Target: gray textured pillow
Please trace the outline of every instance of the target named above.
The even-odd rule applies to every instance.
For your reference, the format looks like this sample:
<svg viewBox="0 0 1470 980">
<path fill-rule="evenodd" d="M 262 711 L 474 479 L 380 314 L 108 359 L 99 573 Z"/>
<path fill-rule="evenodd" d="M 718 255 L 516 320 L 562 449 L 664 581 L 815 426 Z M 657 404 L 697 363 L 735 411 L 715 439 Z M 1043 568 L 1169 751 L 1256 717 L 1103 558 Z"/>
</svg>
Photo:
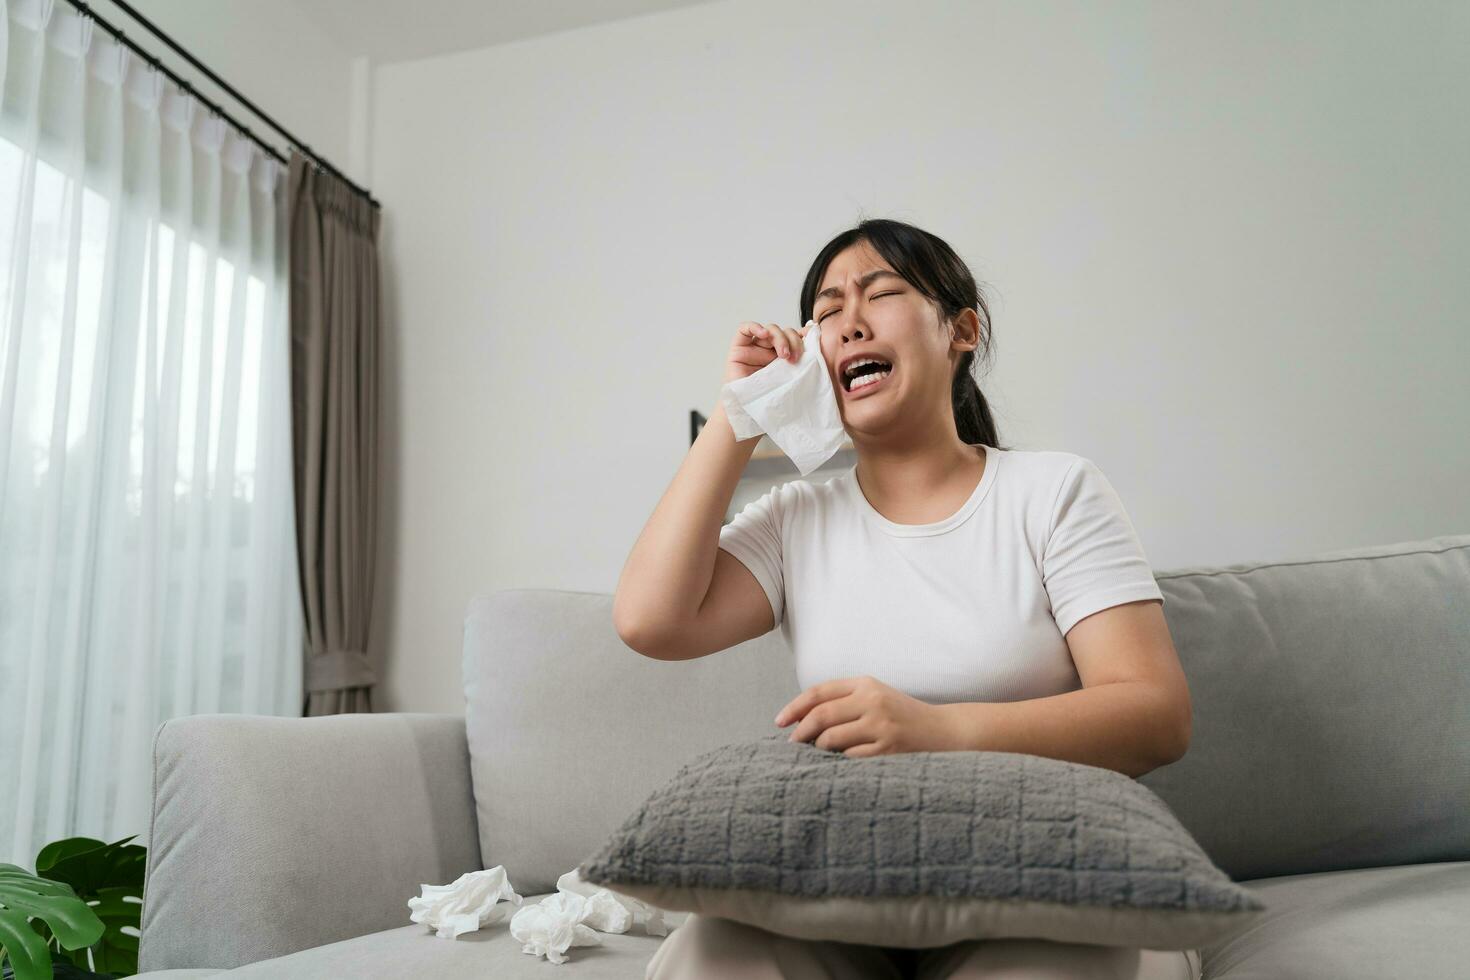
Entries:
<svg viewBox="0 0 1470 980">
<path fill-rule="evenodd" d="M 603 847 L 577 867 L 581 878 L 671 911 L 688 911 L 728 918 L 789 936 L 911 948 L 940 946 L 968 939 L 1014 937 L 1154 949 L 1196 949 L 1249 926 L 1265 910 L 1261 902 L 1214 865 L 1161 799 L 1141 783 L 1111 770 L 1019 753 L 964 751 L 923 752 L 854 758 L 804 742 L 791 743 L 783 732 L 721 747 L 693 758 L 619 827 Z"/>
</svg>

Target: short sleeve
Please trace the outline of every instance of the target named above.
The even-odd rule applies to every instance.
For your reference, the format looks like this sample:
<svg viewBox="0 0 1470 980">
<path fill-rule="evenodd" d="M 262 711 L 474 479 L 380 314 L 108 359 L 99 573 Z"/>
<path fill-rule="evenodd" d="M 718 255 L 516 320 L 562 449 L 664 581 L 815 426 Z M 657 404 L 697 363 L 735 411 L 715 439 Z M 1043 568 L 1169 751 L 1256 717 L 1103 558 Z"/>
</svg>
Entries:
<svg viewBox="0 0 1470 980">
<path fill-rule="evenodd" d="M 762 496 L 751 501 L 727 524 L 720 529 L 719 547 L 733 555 L 750 570 L 765 592 L 772 609 L 775 625 L 781 625 L 784 609 L 784 580 L 782 560 L 781 507 L 781 486 L 776 486 Z"/>
<path fill-rule="evenodd" d="M 1082 618 L 1111 606 L 1142 599 L 1164 599 L 1122 502 L 1109 481 L 1092 461 L 1079 456 L 1065 473 L 1053 505 L 1043 561 L 1043 580 L 1058 628 L 1064 636 Z"/>
</svg>

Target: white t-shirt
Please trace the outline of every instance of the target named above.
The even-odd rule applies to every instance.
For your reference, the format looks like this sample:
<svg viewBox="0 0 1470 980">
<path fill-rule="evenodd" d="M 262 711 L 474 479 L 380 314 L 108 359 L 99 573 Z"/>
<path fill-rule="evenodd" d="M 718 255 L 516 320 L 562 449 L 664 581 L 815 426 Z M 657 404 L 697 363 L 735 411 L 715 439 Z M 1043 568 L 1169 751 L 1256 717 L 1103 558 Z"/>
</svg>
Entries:
<svg viewBox="0 0 1470 980">
<path fill-rule="evenodd" d="M 799 478 L 776 487 L 746 505 L 720 532 L 719 546 L 741 561 L 761 584 L 794 656 L 801 689 L 826 680 L 868 674 L 927 703 L 1022 700 L 1068 692 L 1082 686 L 1064 636 L 1079 619 L 1110 606 L 1142 599 L 1163 599 L 1131 521 L 1111 484 L 1091 460 L 1063 451 L 1002 450 L 987 446 L 985 472 L 972 494 L 954 514 L 936 523 L 912 525 L 888 521 L 866 500 L 853 468 L 819 484 Z"/>
</svg>

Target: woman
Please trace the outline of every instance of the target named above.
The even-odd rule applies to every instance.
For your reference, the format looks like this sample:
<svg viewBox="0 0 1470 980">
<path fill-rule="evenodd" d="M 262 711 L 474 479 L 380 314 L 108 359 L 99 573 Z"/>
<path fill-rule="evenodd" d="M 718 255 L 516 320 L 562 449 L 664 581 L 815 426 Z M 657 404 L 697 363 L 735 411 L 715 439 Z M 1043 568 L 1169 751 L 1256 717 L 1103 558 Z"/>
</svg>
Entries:
<svg viewBox="0 0 1470 980">
<path fill-rule="evenodd" d="M 781 626 L 794 653 L 803 690 L 774 720 L 794 738 L 852 756 L 967 748 L 1025 751 L 1040 743 L 1010 744 L 1000 722 L 981 740 L 972 709 L 1075 691 L 1083 681 L 1069 648 L 1104 619 L 1094 613 L 1131 604 L 1130 616 L 1164 634 L 1160 593 L 1120 500 L 1091 461 L 1069 453 L 1002 449 L 987 401 L 971 373 L 976 349 L 989 346 L 989 311 L 967 267 L 943 240 L 903 222 L 873 219 L 835 237 L 817 256 L 802 288 L 801 320 L 820 323 L 821 354 L 859 460 L 854 468 L 822 484 L 797 479 L 771 490 L 714 533 L 757 438 L 738 442 L 718 404 L 631 554 L 613 603 L 619 633 L 634 649 L 659 659 L 685 660 L 722 650 Z M 1117 977 L 1126 980 L 1199 980 L 1198 951 L 1148 950 L 1023 939 L 974 940 L 935 949 L 910 949 L 797 939 L 697 912 L 666 938 L 647 967 L 646 980 L 852 977 L 1007 978 Z M 1132 733 L 1083 732 L 1072 744 L 1115 745 L 1116 756 L 1078 758 L 1135 775 L 1182 755 L 1188 728 L 1187 688 L 1169 645 L 1168 662 L 1157 668 L 1175 694 Z M 809 329 L 743 322 L 731 347 L 724 381 L 747 376 L 781 356 L 797 361 Z"/>
</svg>

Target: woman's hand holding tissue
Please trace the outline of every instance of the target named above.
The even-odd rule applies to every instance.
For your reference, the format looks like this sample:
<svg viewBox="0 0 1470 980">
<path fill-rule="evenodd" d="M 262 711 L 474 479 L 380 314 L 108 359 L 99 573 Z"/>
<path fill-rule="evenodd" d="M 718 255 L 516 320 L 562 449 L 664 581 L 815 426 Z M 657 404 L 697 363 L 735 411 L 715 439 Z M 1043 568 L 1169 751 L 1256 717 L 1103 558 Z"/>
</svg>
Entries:
<svg viewBox="0 0 1470 980">
<path fill-rule="evenodd" d="M 811 320 L 801 331 L 789 331 L 774 325 L 743 323 L 727 365 L 726 380 L 720 390 L 720 404 L 737 442 L 743 442 L 765 433 L 805 476 L 822 465 L 840 449 L 846 437 L 837 391 L 822 352 L 820 325 Z M 766 351 L 767 344 L 777 351 L 790 350 L 789 362 L 778 363 L 777 355 Z M 805 348 L 808 330 L 815 346 Z M 769 328 L 780 332 L 773 336 Z"/>
<path fill-rule="evenodd" d="M 948 718 L 936 706 L 913 697 L 867 675 L 828 681 L 811 686 L 782 708 L 774 722 L 780 728 L 794 721 L 800 722 L 790 735 L 792 741 L 811 741 L 816 747 L 841 752 L 851 758 L 921 751 L 941 751 L 950 746 L 943 727 Z"/>
<path fill-rule="evenodd" d="M 798 328 L 786 328 L 774 323 L 764 324 L 746 320 L 739 325 L 729 351 L 722 384 L 747 377 L 781 357 L 794 364 L 798 362 L 804 351 L 804 338 L 811 324 Z"/>
</svg>

